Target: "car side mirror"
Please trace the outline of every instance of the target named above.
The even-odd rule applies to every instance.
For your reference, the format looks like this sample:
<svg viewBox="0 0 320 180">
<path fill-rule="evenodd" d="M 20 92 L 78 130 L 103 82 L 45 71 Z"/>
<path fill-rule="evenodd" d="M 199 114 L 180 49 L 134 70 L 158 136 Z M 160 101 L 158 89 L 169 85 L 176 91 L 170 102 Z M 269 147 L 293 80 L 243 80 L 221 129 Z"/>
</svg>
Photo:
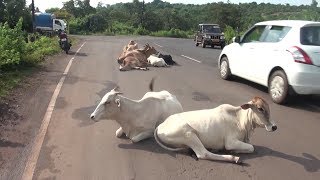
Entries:
<svg viewBox="0 0 320 180">
<path fill-rule="evenodd" d="M 240 36 L 237 36 L 232 38 L 232 42 L 236 43 L 240 43 Z"/>
</svg>

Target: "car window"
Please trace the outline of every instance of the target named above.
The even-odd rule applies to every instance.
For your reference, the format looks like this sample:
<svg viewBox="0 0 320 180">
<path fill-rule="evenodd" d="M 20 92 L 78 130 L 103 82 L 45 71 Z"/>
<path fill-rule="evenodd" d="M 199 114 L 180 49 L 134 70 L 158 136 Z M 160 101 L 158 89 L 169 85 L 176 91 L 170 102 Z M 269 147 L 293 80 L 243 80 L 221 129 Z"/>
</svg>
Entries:
<svg viewBox="0 0 320 180">
<path fill-rule="evenodd" d="M 204 25 L 203 28 L 203 32 L 212 33 L 221 33 L 221 30 L 219 26 L 213 25 Z"/>
<path fill-rule="evenodd" d="M 305 27 L 301 28 L 300 35 L 300 43 L 304 45 L 307 45 L 320 46 L 320 26 L 308 26 L 310 27 Z"/>
<path fill-rule="evenodd" d="M 256 26 L 250 30 L 247 34 L 245 34 L 242 40 L 243 43 L 257 42 L 261 42 L 261 38 L 266 26 Z"/>
<path fill-rule="evenodd" d="M 62 26 L 60 22 L 57 20 L 55 20 L 55 24 L 60 25 L 58 26 Z"/>
<path fill-rule="evenodd" d="M 278 42 L 282 40 L 290 30 L 291 28 L 292 27 L 282 26 L 269 26 L 269 30 L 264 33 L 264 35 L 262 37 L 262 41 L 265 42 Z"/>
</svg>

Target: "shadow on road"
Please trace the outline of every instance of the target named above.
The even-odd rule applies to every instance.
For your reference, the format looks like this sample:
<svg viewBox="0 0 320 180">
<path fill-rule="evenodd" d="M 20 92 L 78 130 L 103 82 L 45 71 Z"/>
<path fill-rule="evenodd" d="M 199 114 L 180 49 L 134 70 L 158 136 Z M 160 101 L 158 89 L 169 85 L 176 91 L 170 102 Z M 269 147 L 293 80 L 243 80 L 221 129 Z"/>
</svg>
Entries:
<svg viewBox="0 0 320 180">
<path fill-rule="evenodd" d="M 286 160 L 291 161 L 295 163 L 299 164 L 304 167 L 305 170 L 309 172 L 315 172 L 319 171 L 320 167 L 320 160 L 316 157 L 308 153 L 302 153 L 302 156 L 297 156 L 291 155 L 271 149 L 266 147 L 260 146 L 255 146 L 255 153 L 251 154 L 247 154 L 241 155 L 242 160 L 246 160 L 251 159 L 268 156 L 285 159 Z"/>
<path fill-rule="evenodd" d="M 80 120 L 80 122 L 79 126 L 82 127 L 93 125 L 96 122 L 90 119 L 90 115 L 95 109 L 98 104 L 101 100 L 104 95 L 111 90 L 116 87 L 116 83 L 115 83 L 111 81 L 108 81 L 103 83 L 105 86 L 105 88 L 96 93 L 100 98 L 94 103 L 96 105 L 85 107 L 79 108 L 74 110 L 72 114 L 72 118 L 75 119 Z M 100 120 L 104 119 L 104 118 L 103 114 L 100 118 Z M 59 101 L 63 106 L 63 101 L 60 99 L 59 99 L 61 101 Z"/>
<path fill-rule="evenodd" d="M 173 152 L 165 150 L 158 146 L 156 142 L 152 139 L 150 139 L 152 138 L 141 141 L 137 143 L 131 143 L 131 142 L 127 144 L 121 143 L 123 144 L 118 144 L 118 147 L 124 149 L 128 149 L 141 150 L 155 153 L 162 154 L 167 154 L 172 157 L 176 158 L 177 152 Z"/>
<path fill-rule="evenodd" d="M 95 107 L 96 106 L 91 106 L 89 107 L 85 107 L 74 110 L 72 114 L 72 118 L 75 119 L 79 120 L 80 122 L 79 126 L 82 127 L 93 125 L 96 122 L 90 119 L 90 114 L 94 111 Z"/>
<path fill-rule="evenodd" d="M 25 145 L 20 143 L 8 141 L 6 140 L 0 139 L 0 148 L 3 147 L 10 147 L 14 148 L 19 147 L 25 147 Z"/>
<path fill-rule="evenodd" d="M 82 53 L 78 52 L 78 53 L 71 51 L 70 50 L 68 54 L 70 55 L 74 55 L 84 57 L 89 56 L 85 53 Z"/>
<path fill-rule="evenodd" d="M 292 108 L 299 109 L 312 112 L 320 112 L 320 95 L 294 95 L 296 96 L 292 96 L 290 100 L 285 106 Z M 233 77 L 232 81 L 237 83 L 240 84 L 244 84 L 267 94 L 265 95 L 268 95 L 268 88 L 250 81 L 244 79 L 239 77 Z"/>
</svg>

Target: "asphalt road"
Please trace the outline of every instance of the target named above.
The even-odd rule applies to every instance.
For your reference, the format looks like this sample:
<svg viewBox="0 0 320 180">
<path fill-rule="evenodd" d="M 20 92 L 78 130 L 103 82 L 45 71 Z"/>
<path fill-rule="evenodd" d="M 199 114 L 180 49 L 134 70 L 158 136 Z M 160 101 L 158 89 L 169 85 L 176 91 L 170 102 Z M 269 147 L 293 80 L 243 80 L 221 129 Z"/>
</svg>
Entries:
<svg viewBox="0 0 320 180">
<path fill-rule="evenodd" d="M 80 45 L 86 42 L 78 54 L 62 55 L 56 58 L 65 66 L 54 72 L 58 74 L 62 72 L 69 61 L 74 55 L 74 59 L 57 99 L 34 172 L 33 179 L 66 179 L 70 180 L 87 179 L 120 180 L 135 179 L 139 180 L 162 179 L 184 180 L 189 179 L 264 179 L 283 180 L 320 179 L 320 145 L 319 141 L 320 113 L 320 97 L 297 97 L 289 106 L 282 106 L 272 103 L 265 88 L 238 78 L 232 81 L 225 81 L 220 79 L 217 67 L 217 58 L 221 49 L 195 47 L 193 41 L 189 39 L 160 38 L 148 37 L 96 37 L 81 37 Z M 271 118 L 278 124 L 278 130 L 274 132 L 267 132 L 263 129 L 256 129 L 250 142 L 255 146 L 255 153 L 247 155 L 239 154 L 246 164 L 242 165 L 202 160 L 197 161 L 187 154 L 166 151 L 156 144 L 153 138 L 133 145 L 128 139 L 119 139 L 115 137 L 115 132 L 119 126 L 112 120 L 103 120 L 95 124 L 89 119 L 89 115 L 105 93 L 116 85 L 120 86 L 121 91 L 128 97 L 135 99 L 140 99 L 148 89 L 148 82 L 156 75 L 155 90 L 167 90 L 178 97 L 185 111 L 209 108 L 213 108 L 224 103 L 239 105 L 248 101 L 255 96 L 261 96 L 269 102 L 271 110 Z M 139 71 L 119 72 L 116 60 L 123 47 L 130 39 L 134 39 L 141 45 L 148 43 L 164 54 L 169 54 L 181 65 L 168 68 L 152 68 L 148 71 Z M 9 177 L 18 179 L 22 174 L 27 159 L 26 157 L 15 172 L 9 173 Z M 53 92 L 58 81 L 50 83 L 49 92 Z M 52 94 L 43 98 L 47 103 L 50 99 Z M 45 113 L 42 109 L 40 119 L 41 121 Z M 29 156 L 30 152 L 28 149 L 25 156 Z M 74 53 L 79 46 L 73 48 Z"/>
</svg>

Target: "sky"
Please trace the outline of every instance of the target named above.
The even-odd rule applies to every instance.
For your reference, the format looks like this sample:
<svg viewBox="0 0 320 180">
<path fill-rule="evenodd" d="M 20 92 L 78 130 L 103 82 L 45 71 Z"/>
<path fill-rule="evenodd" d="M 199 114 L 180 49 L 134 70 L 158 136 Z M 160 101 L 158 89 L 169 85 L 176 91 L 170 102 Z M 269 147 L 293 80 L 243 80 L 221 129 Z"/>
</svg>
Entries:
<svg viewBox="0 0 320 180">
<path fill-rule="evenodd" d="M 228 0 L 232 3 L 238 4 L 239 3 L 257 2 L 258 4 L 263 2 L 264 3 L 268 3 L 277 4 L 282 3 L 280 4 L 285 4 L 287 3 L 291 5 L 310 5 L 312 1 L 313 0 Z M 54 7 L 59 7 L 60 9 L 63 5 L 63 2 L 70 1 L 68 0 L 34 0 L 35 4 L 35 7 L 38 7 L 41 12 L 43 12 L 47 9 Z M 172 3 L 196 4 L 204 4 L 216 2 L 227 2 L 227 0 L 162 0 L 164 1 Z M 125 3 L 128 2 L 132 2 L 132 0 L 91 0 L 90 3 L 92 7 L 96 7 L 98 3 L 98 2 L 102 2 L 104 4 L 113 4 L 121 2 Z M 27 4 L 27 5 L 31 4 L 31 0 L 26 0 Z M 151 2 L 154 0 L 145 0 L 146 4 L 147 2 Z M 319 3 L 320 5 L 320 0 L 317 0 Z"/>
</svg>

